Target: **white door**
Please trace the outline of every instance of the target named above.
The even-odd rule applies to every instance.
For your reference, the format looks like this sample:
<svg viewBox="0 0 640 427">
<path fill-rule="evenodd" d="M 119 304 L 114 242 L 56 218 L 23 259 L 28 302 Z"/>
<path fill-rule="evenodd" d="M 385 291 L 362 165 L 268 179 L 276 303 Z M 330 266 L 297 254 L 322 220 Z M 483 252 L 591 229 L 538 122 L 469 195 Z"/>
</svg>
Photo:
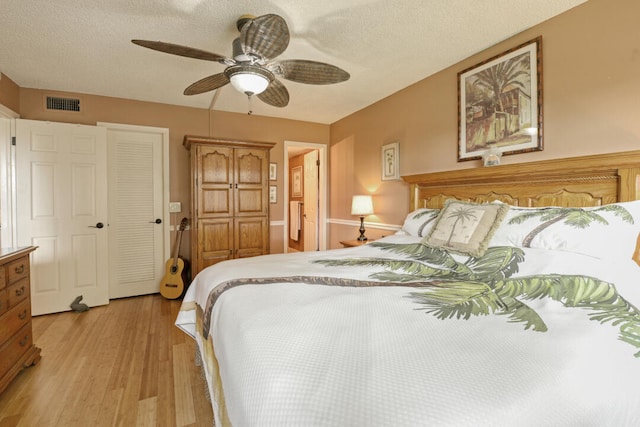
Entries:
<svg viewBox="0 0 640 427">
<path fill-rule="evenodd" d="M 16 119 L 16 238 L 18 246 L 34 245 L 39 248 L 31 255 L 31 286 L 32 314 L 37 315 L 69 310 L 71 302 L 78 296 L 83 296 L 83 303 L 93 306 L 108 304 L 107 170 L 106 129 L 97 127 Z"/>
<path fill-rule="evenodd" d="M 109 209 L 109 298 L 117 298 L 154 293 L 158 293 L 160 283 L 165 271 L 165 262 L 168 257 L 169 224 L 168 203 L 165 203 L 165 186 L 164 177 L 165 143 L 168 152 L 168 129 L 99 123 L 107 128 Z"/>
<path fill-rule="evenodd" d="M 314 150 L 304 155 L 304 234 L 304 251 L 314 251 L 318 250 L 318 206 L 319 202 L 318 193 L 318 175 L 319 171 L 318 160 L 318 151 Z"/>
</svg>

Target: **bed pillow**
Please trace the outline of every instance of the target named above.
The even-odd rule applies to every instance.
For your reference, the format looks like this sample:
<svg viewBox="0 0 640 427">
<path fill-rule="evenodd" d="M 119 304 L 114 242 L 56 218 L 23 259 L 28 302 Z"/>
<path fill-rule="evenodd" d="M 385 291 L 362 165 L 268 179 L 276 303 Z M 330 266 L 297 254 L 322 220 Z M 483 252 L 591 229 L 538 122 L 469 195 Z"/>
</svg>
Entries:
<svg viewBox="0 0 640 427">
<path fill-rule="evenodd" d="M 432 229 L 422 242 L 429 246 L 447 250 L 457 253 L 479 257 L 484 254 L 494 233 L 509 209 L 508 205 L 495 203 L 481 204 L 449 199 L 439 214 Z"/>
<path fill-rule="evenodd" d="M 567 251 L 580 253 L 604 259 L 630 259 L 636 250 L 637 241 L 640 230 L 640 201 L 631 201 L 611 204 L 597 207 L 575 208 L 558 207 L 530 208 L 512 207 L 490 242 L 490 246 L 515 246 Z"/>
<path fill-rule="evenodd" d="M 405 233 L 417 237 L 423 237 L 427 235 L 431 229 L 440 210 L 441 209 L 436 209 L 420 208 L 408 214 L 400 231 L 403 235 Z"/>
</svg>

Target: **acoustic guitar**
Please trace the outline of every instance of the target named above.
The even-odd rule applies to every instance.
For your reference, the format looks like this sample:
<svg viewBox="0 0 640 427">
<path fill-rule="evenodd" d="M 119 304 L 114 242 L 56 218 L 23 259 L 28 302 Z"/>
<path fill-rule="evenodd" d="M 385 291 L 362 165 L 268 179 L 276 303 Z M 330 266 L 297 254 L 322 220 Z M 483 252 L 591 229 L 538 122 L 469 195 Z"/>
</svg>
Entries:
<svg viewBox="0 0 640 427">
<path fill-rule="evenodd" d="M 172 258 L 167 261 L 166 266 L 166 273 L 162 280 L 160 287 L 160 292 L 162 296 L 168 299 L 176 299 L 182 296 L 185 290 L 185 283 L 188 282 L 188 264 L 184 259 L 179 256 L 179 252 L 182 238 L 182 234 L 188 223 L 187 218 L 182 218 L 172 252 Z"/>
</svg>

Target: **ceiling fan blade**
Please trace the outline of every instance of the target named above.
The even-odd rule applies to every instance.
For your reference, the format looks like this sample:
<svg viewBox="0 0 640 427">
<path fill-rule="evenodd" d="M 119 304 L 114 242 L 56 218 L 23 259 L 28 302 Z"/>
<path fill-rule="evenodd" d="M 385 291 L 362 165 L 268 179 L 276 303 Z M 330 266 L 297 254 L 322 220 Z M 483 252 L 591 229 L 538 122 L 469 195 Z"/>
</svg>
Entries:
<svg viewBox="0 0 640 427">
<path fill-rule="evenodd" d="M 276 57 L 284 52 L 289 44 L 290 36 L 288 26 L 283 18 L 274 14 L 267 14 L 248 21 L 242 28 L 240 37 L 241 47 L 245 54 L 251 54 L 256 55 L 264 59 L 271 59 Z"/>
<path fill-rule="evenodd" d="M 199 94 L 213 90 L 221 87 L 229 83 L 229 79 L 223 73 L 219 73 L 204 78 L 192 84 L 185 89 L 184 95 L 194 95 Z"/>
<path fill-rule="evenodd" d="M 351 76 L 347 72 L 338 67 L 328 64 L 320 62 L 305 60 L 283 60 L 267 65 L 267 68 L 274 73 L 284 78 L 295 82 L 308 84 L 323 85 L 338 83 L 348 80 Z"/>
<path fill-rule="evenodd" d="M 259 99 L 266 103 L 275 107 L 284 107 L 288 105 L 289 101 L 289 94 L 287 89 L 281 82 L 276 79 L 274 79 L 269 85 L 267 89 L 263 92 L 257 95 Z"/>
<path fill-rule="evenodd" d="M 235 61 L 220 55 L 206 51 L 185 46 L 158 41 L 141 40 L 133 39 L 131 43 L 144 47 L 158 51 L 186 57 L 217 62 L 230 65 L 236 62 Z"/>
</svg>

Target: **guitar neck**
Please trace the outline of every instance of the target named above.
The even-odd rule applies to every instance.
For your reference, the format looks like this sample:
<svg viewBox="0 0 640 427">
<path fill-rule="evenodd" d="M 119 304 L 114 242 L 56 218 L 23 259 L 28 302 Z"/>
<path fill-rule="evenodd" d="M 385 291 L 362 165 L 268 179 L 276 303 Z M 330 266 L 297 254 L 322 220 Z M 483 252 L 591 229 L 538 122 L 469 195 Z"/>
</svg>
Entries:
<svg viewBox="0 0 640 427">
<path fill-rule="evenodd" d="M 184 218 L 181 222 L 180 226 L 178 230 L 178 234 L 174 243 L 174 246 L 172 252 L 172 257 L 173 259 L 172 266 L 175 270 L 178 262 L 180 246 L 181 246 L 182 234 L 184 230 L 186 227 L 186 218 Z"/>
</svg>

